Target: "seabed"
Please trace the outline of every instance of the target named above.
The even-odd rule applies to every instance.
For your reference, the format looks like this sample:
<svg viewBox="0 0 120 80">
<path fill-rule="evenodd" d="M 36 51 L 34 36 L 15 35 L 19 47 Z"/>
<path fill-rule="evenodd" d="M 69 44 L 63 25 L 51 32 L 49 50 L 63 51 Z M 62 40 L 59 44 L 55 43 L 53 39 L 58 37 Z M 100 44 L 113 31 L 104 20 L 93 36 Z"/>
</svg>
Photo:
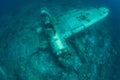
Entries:
<svg viewBox="0 0 120 80">
<path fill-rule="evenodd" d="M 0 24 L 1 28 L 0 33 L 0 80 L 110 80 L 111 76 L 110 71 L 112 69 L 114 61 L 116 60 L 114 58 L 117 54 L 117 52 L 113 45 L 113 40 L 111 35 L 112 28 L 110 27 L 111 25 L 111 20 L 109 19 L 110 15 L 106 18 L 95 24 L 91 27 L 84 30 L 66 39 L 68 45 L 73 53 L 73 54 L 69 56 L 65 55 L 66 61 L 70 64 L 61 63 L 56 56 L 52 52 L 48 42 L 42 31 L 40 20 L 40 9 L 44 6 L 48 8 L 50 12 L 53 16 L 58 17 L 61 15 L 74 8 L 73 6 L 64 8 L 58 5 L 53 4 L 51 5 L 48 3 L 44 4 L 40 3 L 30 3 L 27 5 L 22 5 L 17 10 L 17 8 L 9 13 L 4 15 L 0 18 Z M 84 9 L 89 9 L 90 7 L 89 5 L 85 7 L 80 7 L 76 6 L 77 8 Z M 66 4 L 61 4 L 64 5 Z"/>
</svg>

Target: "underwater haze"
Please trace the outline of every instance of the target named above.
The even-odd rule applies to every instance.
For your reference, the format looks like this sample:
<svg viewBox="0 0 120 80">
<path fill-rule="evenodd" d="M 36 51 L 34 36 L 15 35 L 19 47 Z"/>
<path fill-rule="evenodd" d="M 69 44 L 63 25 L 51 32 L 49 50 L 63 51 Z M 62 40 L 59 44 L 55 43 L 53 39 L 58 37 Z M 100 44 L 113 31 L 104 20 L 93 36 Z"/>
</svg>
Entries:
<svg viewBox="0 0 120 80">
<path fill-rule="evenodd" d="M 0 80 L 120 80 L 120 8 L 120 0 L 0 0 Z M 106 10 L 103 13 L 102 10 Z"/>
</svg>

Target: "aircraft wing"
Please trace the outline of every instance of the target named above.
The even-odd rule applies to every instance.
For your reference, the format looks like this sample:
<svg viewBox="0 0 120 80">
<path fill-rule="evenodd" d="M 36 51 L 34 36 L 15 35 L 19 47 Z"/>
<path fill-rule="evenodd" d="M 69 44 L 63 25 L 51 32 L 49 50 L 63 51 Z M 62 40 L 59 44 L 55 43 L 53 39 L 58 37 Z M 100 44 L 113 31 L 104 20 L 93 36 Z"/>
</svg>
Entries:
<svg viewBox="0 0 120 80">
<path fill-rule="evenodd" d="M 84 29 L 89 27 L 95 23 L 103 19 L 108 15 L 109 11 L 107 8 L 103 7 L 101 8 L 94 8 L 87 10 L 73 10 L 69 12 L 68 12 L 59 18 L 61 19 L 58 20 L 58 24 L 56 26 L 57 32 L 58 30 L 60 34 L 65 38 L 67 38 L 81 31 L 81 30 L 85 30 Z"/>
</svg>

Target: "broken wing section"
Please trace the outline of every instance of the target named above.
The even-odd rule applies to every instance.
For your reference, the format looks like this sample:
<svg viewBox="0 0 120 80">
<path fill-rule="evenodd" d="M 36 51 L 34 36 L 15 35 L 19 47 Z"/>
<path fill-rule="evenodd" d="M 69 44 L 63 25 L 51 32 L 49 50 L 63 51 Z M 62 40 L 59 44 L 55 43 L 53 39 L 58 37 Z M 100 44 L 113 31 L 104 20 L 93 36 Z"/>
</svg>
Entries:
<svg viewBox="0 0 120 80">
<path fill-rule="evenodd" d="M 81 31 L 81 30 L 85 30 L 84 29 L 89 27 L 95 23 L 103 19 L 109 14 L 109 10 L 107 8 L 103 7 L 101 8 L 94 8 L 87 10 L 74 10 L 69 12 L 65 14 L 60 18 L 59 23 L 57 26 L 57 30 L 61 33 L 64 38 L 67 38 Z"/>
</svg>

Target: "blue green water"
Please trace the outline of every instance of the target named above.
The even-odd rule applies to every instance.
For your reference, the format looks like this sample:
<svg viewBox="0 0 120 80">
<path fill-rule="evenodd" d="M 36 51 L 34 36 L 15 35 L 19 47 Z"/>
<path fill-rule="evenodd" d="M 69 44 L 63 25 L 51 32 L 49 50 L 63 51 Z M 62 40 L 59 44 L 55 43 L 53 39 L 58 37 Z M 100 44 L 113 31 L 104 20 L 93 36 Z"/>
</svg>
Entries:
<svg viewBox="0 0 120 80">
<path fill-rule="evenodd" d="M 0 80 L 120 80 L 120 25 L 120 1 L 118 0 L 108 0 L 110 1 L 104 0 L 50 0 L 0 0 Z M 44 35 L 45 34 L 37 33 L 36 29 L 37 30 L 41 25 L 40 10 L 44 7 L 45 7 L 49 10 L 52 15 L 56 17 L 69 11 L 75 9 L 85 9 L 103 7 L 107 7 L 110 11 L 109 15 L 103 20 L 101 22 L 97 23 L 92 27 L 85 30 L 75 35 L 66 40 L 71 50 L 73 50 L 73 54 L 68 56 L 62 56 L 66 58 L 70 64 L 70 65 L 65 64 L 67 63 L 61 63 L 58 59 L 58 57 L 51 51 L 51 47 L 49 46 L 49 42 Z"/>
</svg>

